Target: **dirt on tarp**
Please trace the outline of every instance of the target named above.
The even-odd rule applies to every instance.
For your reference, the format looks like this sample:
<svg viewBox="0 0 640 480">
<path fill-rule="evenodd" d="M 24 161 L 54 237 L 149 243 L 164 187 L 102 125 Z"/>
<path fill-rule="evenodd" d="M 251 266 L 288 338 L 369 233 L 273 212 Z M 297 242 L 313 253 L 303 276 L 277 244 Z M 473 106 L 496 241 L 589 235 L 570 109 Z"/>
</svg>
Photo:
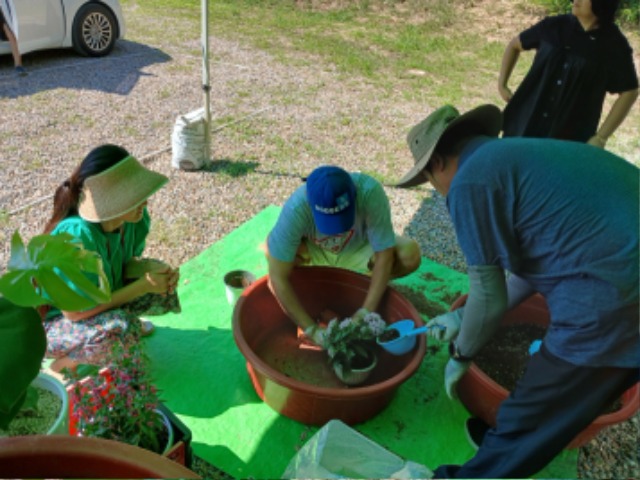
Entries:
<svg viewBox="0 0 640 480">
<path fill-rule="evenodd" d="M 435 301 L 429 300 L 421 291 L 405 285 L 393 284 L 391 286 L 411 302 L 418 312 L 430 319 L 446 312 L 447 308 Z"/>
</svg>

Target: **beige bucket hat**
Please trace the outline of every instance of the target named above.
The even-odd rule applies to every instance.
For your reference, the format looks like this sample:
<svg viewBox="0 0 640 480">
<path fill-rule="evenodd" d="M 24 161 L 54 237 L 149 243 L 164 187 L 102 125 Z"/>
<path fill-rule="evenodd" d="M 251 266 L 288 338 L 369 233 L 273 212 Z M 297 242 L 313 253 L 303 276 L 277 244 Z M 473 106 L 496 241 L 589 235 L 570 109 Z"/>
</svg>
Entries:
<svg viewBox="0 0 640 480">
<path fill-rule="evenodd" d="M 83 219 L 93 222 L 101 222 L 116 218 L 139 206 L 168 182 L 168 177 L 148 169 L 132 156 L 128 156 L 113 166 L 98 174 L 88 177 L 84 182 L 78 208 L 79 214 Z"/>
<path fill-rule="evenodd" d="M 415 161 L 413 168 L 395 185 L 399 187 L 412 187 L 426 182 L 421 173 L 427 165 L 436 146 L 444 133 L 455 126 L 465 123 L 471 124 L 478 134 L 494 137 L 498 136 L 502 128 L 502 113 L 498 107 L 490 104 L 480 106 L 461 115 L 457 109 L 450 105 L 446 105 L 433 112 L 422 121 L 411 129 L 407 137 L 407 142 Z"/>
</svg>

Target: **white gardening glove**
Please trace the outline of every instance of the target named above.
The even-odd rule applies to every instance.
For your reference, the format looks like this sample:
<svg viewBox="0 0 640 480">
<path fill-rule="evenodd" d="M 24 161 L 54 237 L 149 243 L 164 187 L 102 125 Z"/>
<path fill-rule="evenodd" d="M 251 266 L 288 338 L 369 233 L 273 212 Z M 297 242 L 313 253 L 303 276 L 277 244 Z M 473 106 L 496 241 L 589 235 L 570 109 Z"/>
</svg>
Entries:
<svg viewBox="0 0 640 480">
<path fill-rule="evenodd" d="M 324 348 L 325 343 L 326 333 L 325 329 L 317 325 L 313 325 L 304 330 L 304 334 L 316 344 L 322 348 Z"/>
<path fill-rule="evenodd" d="M 445 389 L 447 394 L 450 399 L 454 400 L 458 398 L 456 387 L 459 381 L 469 368 L 472 362 L 468 361 L 462 361 L 450 359 L 447 364 L 445 370 Z"/>
<path fill-rule="evenodd" d="M 360 308 L 353 314 L 351 318 L 354 323 L 361 323 L 364 319 L 366 315 L 370 313 L 366 308 L 362 307 L 363 308 Z"/>
<path fill-rule="evenodd" d="M 428 327 L 427 334 L 436 340 L 449 342 L 458 335 L 462 321 L 463 307 L 450 312 L 440 315 L 429 321 L 426 325 Z"/>
</svg>

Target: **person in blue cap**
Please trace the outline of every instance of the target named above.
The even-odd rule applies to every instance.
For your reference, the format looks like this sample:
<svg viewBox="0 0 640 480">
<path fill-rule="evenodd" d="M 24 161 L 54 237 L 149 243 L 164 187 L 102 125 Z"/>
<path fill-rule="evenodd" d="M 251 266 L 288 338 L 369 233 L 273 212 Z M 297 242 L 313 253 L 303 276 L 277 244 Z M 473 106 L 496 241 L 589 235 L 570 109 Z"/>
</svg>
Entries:
<svg viewBox="0 0 640 480">
<path fill-rule="evenodd" d="M 495 105 L 483 105 L 462 115 L 452 106 L 443 106 L 410 130 L 407 140 L 416 163 L 397 185 L 404 188 L 429 182 L 443 196 L 467 263 L 470 289 L 465 307 L 432 319 L 427 324 L 445 327 L 430 330 L 432 336 L 450 342 L 450 359 L 445 368 L 445 389 L 450 398 L 456 398 L 456 384 L 468 369 L 473 358 L 492 337 L 505 312 L 538 291 L 545 297 L 551 321 L 539 350 L 531 356 L 525 373 L 498 411 L 496 426 L 485 432 L 476 455 L 463 465 L 441 465 L 434 472 L 436 478 L 529 478 L 544 467 L 617 398 L 639 380 L 640 371 L 639 298 L 639 169 L 633 164 L 601 148 L 583 143 L 552 139 L 518 138 L 496 138 L 502 125 L 502 114 Z"/>
<path fill-rule="evenodd" d="M 324 331 L 303 307 L 296 295 L 289 280 L 289 276 L 295 267 L 309 265 L 324 265 L 371 273 L 371 283 L 363 305 L 352 317 L 356 321 L 376 310 L 390 279 L 407 275 L 419 267 L 421 259 L 420 249 L 416 241 L 394 234 L 389 202 L 381 184 L 370 176 L 360 173 L 350 173 L 337 166 L 326 165 L 316 168 L 285 203 L 274 227 L 269 234 L 266 243 L 270 288 L 287 314 L 305 333 L 315 343 L 322 346 Z"/>
</svg>

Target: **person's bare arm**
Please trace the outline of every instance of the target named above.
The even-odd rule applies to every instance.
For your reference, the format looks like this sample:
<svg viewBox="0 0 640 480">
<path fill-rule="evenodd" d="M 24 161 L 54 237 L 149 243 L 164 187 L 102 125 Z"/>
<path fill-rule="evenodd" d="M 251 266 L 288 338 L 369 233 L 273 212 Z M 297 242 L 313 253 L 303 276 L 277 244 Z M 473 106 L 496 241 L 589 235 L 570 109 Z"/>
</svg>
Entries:
<svg viewBox="0 0 640 480">
<path fill-rule="evenodd" d="M 73 311 L 62 311 L 63 315 L 70 320 L 75 321 L 80 321 L 106 311 L 116 308 L 137 298 L 147 293 L 157 293 L 162 294 L 169 293 L 172 284 L 173 274 L 170 269 L 162 272 L 149 272 L 137 280 L 112 293 L 111 299 L 109 302 L 101 304 L 89 310 L 72 312 Z"/>
<path fill-rule="evenodd" d="M 377 308 L 390 280 L 395 256 L 395 246 L 381 251 L 374 254 L 374 264 L 371 276 L 371 282 L 362 307 L 370 312 L 374 312 Z"/>
<path fill-rule="evenodd" d="M 125 277 L 128 281 L 135 280 L 142 277 L 147 273 L 167 273 L 170 275 L 169 282 L 169 288 L 167 293 L 171 294 L 175 292 L 180 278 L 180 273 L 178 268 L 174 268 L 162 261 L 156 259 L 146 258 L 139 258 L 135 257 L 130 259 L 125 266 Z"/>
<path fill-rule="evenodd" d="M 134 279 L 139 278 L 148 272 L 162 271 L 172 267 L 171 266 L 162 261 L 156 259 L 140 257 L 134 257 L 127 262 L 124 269 L 125 273 L 125 278 L 130 279 Z"/>
<path fill-rule="evenodd" d="M 604 148 L 609 137 L 613 134 L 626 118 L 633 105 L 638 97 L 639 93 L 638 88 L 620 93 L 613 104 L 611 109 L 595 135 L 588 140 L 588 144 Z"/>
<path fill-rule="evenodd" d="M 292 319 L 303 331 L 307 331 L 310 327 L 314 327 L 316 323 L 306 311 L 299 300 L 293 288 L 289 278 L 294 266 L 294 262 L 283 262 L 271 256 L 267 250 L 266 255 L 268 263 L 269 277 L 269 286 L 281 307 L 288 317 Z"/>
<path fill-rule="evenodd" d="M 508 82 L 515 66 L 523 49 L 519 36 L 515 36 L 508 44 L 504 52 L 502 59 L 498 82 L 498 91 L 505 102 L 509 102 L 514 95 L 508 86 Z"/>
</svg>

